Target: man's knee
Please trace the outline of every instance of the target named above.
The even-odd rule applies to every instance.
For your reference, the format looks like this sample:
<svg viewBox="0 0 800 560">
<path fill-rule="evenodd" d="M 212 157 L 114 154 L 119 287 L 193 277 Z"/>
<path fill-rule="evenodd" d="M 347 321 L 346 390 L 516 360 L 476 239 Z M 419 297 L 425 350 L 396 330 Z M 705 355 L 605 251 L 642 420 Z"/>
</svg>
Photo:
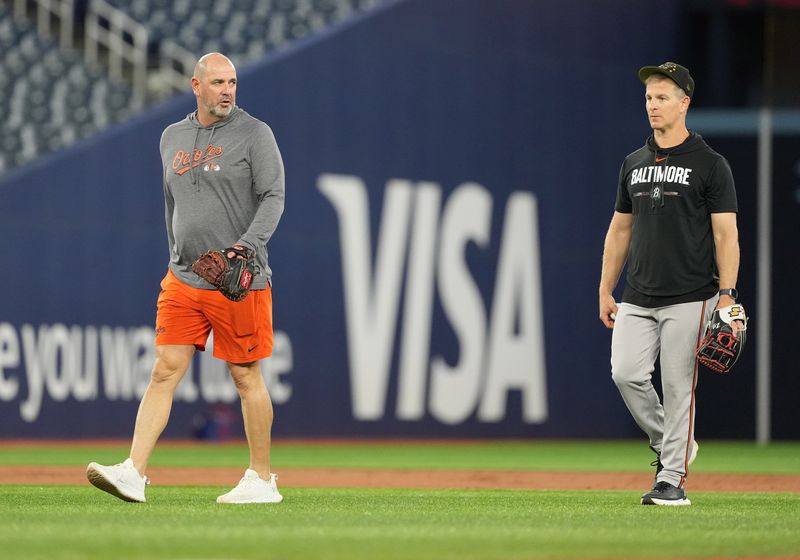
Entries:
<svg viewBox="0 0 800 560">
<path fill-rule="evenodd" d="M 246 364 L 236 364 L 228 362 L 228 368 L 235 386 L 240 393 L 259 389 L 264 386 L 260 368 L 257 362 Z"/>
<path fill-rule="evenodd" d="M 156 358 L 151 375 L 151 381 L 155 383 L 171 383 L 176 385 L 180 380 L 188 368 L 191 358 L 193 354 L 193 350 L 185 349 L 169 348 L 158 346 L 156 353 Z"/>
<path fill-rule="evenodd" d="M 618 386 L 624 385 L 629 382 L 629 378 L 624 371 L 619 370 L 612 367 L 612 379 L 614 383 Z"/>
<path fill-rule="evenodd" d="M 151 381 L 155 383 L 170 383 L 177 384 L 182 376 L 183 375 L 183 371 L 175 365 L 169 364 L 159 360 L 157 360 L 151 373 Z"/>
<path fill-rule="evenodd" d="M 633 384 L 638 384 L 646 380 L 646 379 L 651 372 L 644 371 L 642 365 L 639 361 L 626 356 L 613 356 L 611 361 L 612 369 L 612 379 L 617 386 L 621 386 Z"/>
</svg>

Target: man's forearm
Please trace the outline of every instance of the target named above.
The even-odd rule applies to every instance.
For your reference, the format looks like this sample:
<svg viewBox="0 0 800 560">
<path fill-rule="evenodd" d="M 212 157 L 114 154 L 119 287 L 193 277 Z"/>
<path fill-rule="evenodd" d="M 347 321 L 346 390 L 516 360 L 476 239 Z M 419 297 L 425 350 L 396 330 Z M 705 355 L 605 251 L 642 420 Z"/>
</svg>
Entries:
<svg viewBox="0 0 800 560">
<path fill-rule="evenodd" d="M 736 224 L 736 215 L 732 213 L 725 213 L 721 214 L 712 214 L 712 223 L 715 247 L 715 255 L 721 289 L 736 288 L 740 258 L 738 238 L 738 230 Z"/>
<path fill-rule="evenodd" d="M 721 289 L 730 288 L 735 288 L 737 283 L 740 258 L 738 240 L 734 237 L 719 240 L 716 244 L 716 259 L 719 275 L 719 283 Z"/>
<path fill-rule="evenodd" d="M 601 278 L 599 288 L 600 295 L 606 295 L 612 293 L 618 282 L 622 269 L 627 258 L 630 242 L 630 234 L 627 232 L 616 231 L 610 228 L 605 240 L 602 267 Z"/>
</svg>

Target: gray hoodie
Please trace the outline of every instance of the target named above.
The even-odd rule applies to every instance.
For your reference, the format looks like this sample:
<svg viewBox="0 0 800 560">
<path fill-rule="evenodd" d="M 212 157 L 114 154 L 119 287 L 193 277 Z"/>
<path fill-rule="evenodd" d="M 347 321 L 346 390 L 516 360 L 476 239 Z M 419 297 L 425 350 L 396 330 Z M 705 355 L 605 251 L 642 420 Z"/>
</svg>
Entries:
<svg viewBox="0 0 800 560">
<path fill-rule="evenodd" d="M 272 273 L 269 267 L 266 246 L 276 228 L 284 207 L 284 170 L 281 156 L 271 129 L 263 122 L 253 117 L 238 107 L 234 107 L 230 115 L 208 127 L 204 127 L 197 121 L 194 113 L 165 129 L 161 137 L 160 150 L 164 171 L 164 184 L 166 224 L 170 253 L 170 269 L 183 282 L 196 288 L 214 289 L 192 271 L 190 266 L 200 255 L 210 250 L 219 250 L 238 244 L 254 249 L 263 273 L 253 281 L 253 289 L 263 289 L 271 281 Z"/>
</svg>

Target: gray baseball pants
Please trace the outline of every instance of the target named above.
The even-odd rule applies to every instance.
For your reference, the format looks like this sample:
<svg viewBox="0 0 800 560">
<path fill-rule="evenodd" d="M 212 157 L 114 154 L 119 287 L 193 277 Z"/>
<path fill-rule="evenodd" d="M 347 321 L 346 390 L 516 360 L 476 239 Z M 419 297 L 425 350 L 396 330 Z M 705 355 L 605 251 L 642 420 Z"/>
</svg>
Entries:
<svg viewBox="0 0 800 560">
<path fill-rule="evenodd" d="M 651 309 L 624 303 L 619 305 L 612 336 L 612 377 L 635 421 L 649 438 L 651 447 L 659 452 L 663 470 L 658 474 L 657 481 L 664 481 L 681 488 L 688 471 L 688 463 L 694 439 L 695 389 L 698 369 L 695 353 L 706 324 L 713 312 L 718 296 L 714 295 L 710 300 L 686 303 Z M 656 358 L 660 358 L 663 404 L 652 384 Z"/>
</svg>

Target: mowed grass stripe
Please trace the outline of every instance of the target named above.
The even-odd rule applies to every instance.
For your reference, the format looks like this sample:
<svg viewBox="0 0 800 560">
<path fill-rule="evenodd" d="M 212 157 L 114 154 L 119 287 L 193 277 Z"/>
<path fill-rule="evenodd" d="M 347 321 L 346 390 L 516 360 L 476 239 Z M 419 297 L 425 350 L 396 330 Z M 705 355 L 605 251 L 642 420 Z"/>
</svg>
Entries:
<svg viewBox="0 0 800 560">
<path fill-rule="evenodd" d="M 133 558 L 166 559 L 200 558 L 363 559 L 482 559 L 565 558 L 788 557 L 800 551 L 800 496 L 692 493 L 694 505 L 688 508 L 659 508 L 638 506 L 638 493 L 586 491 L 580 492 L 524 491 L 286 489 L 286 502 L 276 506 L 220 506 L 213 502 L 220 489 L 205 487 L 152 487 L 146 504 L 126 504 L 87 487 L 16 487 L 0 487 L 0 535 L 4 558 L 49 559 L 74 558 Z"/>
<path fill-rule="evenodd" d="M 582 471 L 624 472 L 647 471 L 654 456 L 643 441 L 529 441 L 487 442 L 469 444 L 459 443 L 398 443 L 282 444 L 279 439 L 273 447 L 272 462 L 275 468 L 384 468 L 429 469 Z M 800 474 L 800 443 L 781 442 L 763 446 L 747 442 L 702 442 L 693 472 L 789 474 Z M 77 446 L 51 444 L 35 447 L 7 444 L 0 447 L 0 465 L 84 465 L 91 461 L 116 464 L 128 456 L 128 446 Z M 224 444 L 171 445 L 167 440 L 157 447 L 150 464 L 154 466 L 199 466 L 236 467 L 248 463 L 248 451 L 244 444 Z"/>
</svg>

